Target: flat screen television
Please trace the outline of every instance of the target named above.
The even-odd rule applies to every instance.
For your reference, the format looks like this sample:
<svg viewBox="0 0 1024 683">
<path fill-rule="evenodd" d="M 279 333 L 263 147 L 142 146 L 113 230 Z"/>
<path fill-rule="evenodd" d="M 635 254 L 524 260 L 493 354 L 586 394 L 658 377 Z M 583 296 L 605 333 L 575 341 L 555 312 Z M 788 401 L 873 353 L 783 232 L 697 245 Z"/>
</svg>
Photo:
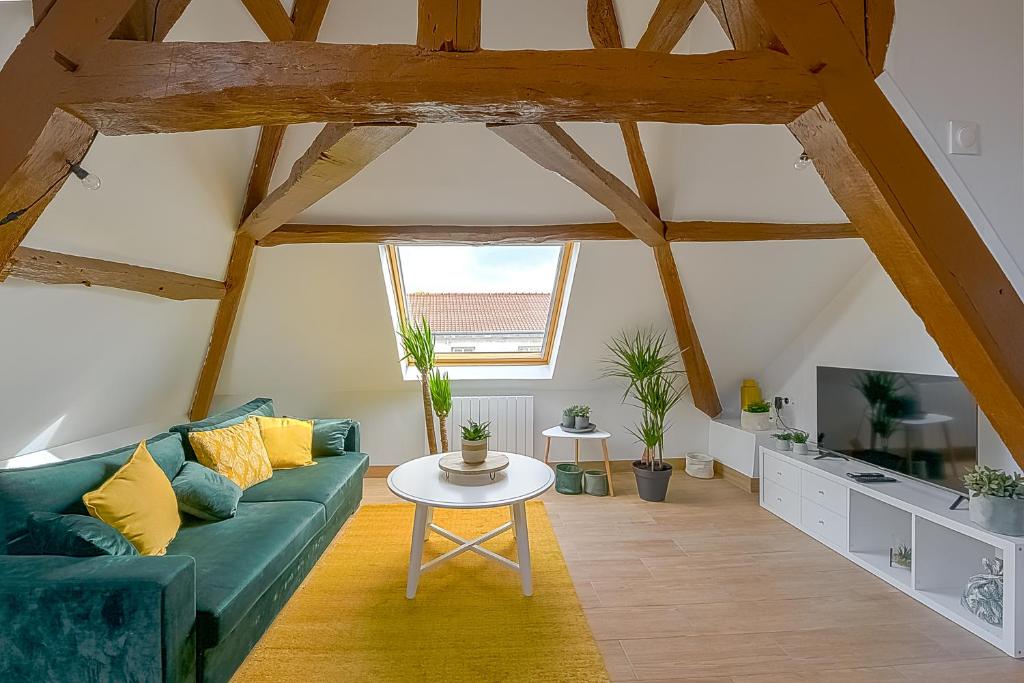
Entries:
<svg viewBox="0 0 1024 683">
<path fill-rule="evenodd" d="M 978 404 L 957 377 L 818 366 L 817 371 L 817 427 L 820 446 L 858 460 L 966 494 L 961 476 L 978 462 Z"/>
</svg>

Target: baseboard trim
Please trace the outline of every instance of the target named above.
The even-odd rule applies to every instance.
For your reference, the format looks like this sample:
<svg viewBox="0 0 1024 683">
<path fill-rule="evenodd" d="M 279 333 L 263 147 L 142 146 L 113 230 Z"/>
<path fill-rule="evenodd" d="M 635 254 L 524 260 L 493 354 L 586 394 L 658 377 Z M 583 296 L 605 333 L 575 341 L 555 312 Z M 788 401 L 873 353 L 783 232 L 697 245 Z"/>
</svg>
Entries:
<svg viewBox="0 0 1024 683">
<path fill-rule="evenodd" d="M 714 470 L 716 477 L 720 477 L 746 492 L 755 494 L 759 492 L 759 479 L 751 477 L 729 467 L 717 460 L 714 460 Z"/>
</svg>

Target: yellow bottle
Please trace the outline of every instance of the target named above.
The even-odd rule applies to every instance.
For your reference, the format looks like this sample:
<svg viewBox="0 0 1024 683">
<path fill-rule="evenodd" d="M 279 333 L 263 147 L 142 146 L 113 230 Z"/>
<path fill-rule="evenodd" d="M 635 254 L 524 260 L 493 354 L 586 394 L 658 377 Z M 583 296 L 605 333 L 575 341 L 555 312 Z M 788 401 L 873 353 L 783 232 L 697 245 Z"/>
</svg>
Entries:
<svg viewBox="0 0 1024 683">
<path fill-rule="evenodd" d="M 741 410 L 746 410 L 749 405 L 754 402 L 758 402 L 762 400 L 762 395 L 759 385 L 755 379 L 744 379 L 741 386 L 740 395 Z"/>
</svg>

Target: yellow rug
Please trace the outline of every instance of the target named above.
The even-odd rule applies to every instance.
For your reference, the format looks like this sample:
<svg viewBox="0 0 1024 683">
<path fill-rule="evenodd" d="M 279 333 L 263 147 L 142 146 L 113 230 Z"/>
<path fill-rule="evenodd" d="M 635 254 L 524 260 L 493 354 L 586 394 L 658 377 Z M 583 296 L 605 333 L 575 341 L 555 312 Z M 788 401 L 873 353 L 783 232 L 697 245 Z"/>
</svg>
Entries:
<svg viewBox="0 0 1024 683">
<path fill-rule="evenodd" d="M 414 506 L 406 504 L 364 505 L 347 525 L 237 673 L 235 681 L 313 682 L 470 681 L 477 683 L 506 681 L 571 682 L 608 681 L 607 673 L 576 594 L 542 502 L 527 504 L 534 579 L 534 596 L 522 596 L 518 574 L 474 553 L 465 553 L 422 575 L 415 600 L 404 598 Z M 474 538 L 508 520 L 507 508 L 487 510 L 436 510 L 434 522 L 464 538 Z M 509 532 L 487 542 L 484 546 L 514 560 L 516 543 Z M 425 558 L 438 556 L 455 545 L 433 533 L 427 543 Z"/>
</svg>

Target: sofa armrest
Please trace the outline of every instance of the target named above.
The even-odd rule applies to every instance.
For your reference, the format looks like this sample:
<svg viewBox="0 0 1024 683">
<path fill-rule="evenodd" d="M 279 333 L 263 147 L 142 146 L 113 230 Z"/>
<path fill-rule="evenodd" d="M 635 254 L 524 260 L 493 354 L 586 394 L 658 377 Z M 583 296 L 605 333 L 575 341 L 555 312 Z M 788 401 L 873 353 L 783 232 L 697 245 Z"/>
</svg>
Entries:
<svg viewBox="0 0 1024 683">
<path fill-rule="evenodd" d="M 83 681 L 88 680 L 195 681 L 195 562 L 190 556 L 126 557 L 0 556 L 0 670 L 11 680 Z"/>
<path fill-rule="evenodd" d="M 360 423 L 357 421 L 352 421 L 352 424 L 346 436 L 345 443 L 345 452 L 360 452 L 361 448 L 360 435 Z"/>
</svg>

